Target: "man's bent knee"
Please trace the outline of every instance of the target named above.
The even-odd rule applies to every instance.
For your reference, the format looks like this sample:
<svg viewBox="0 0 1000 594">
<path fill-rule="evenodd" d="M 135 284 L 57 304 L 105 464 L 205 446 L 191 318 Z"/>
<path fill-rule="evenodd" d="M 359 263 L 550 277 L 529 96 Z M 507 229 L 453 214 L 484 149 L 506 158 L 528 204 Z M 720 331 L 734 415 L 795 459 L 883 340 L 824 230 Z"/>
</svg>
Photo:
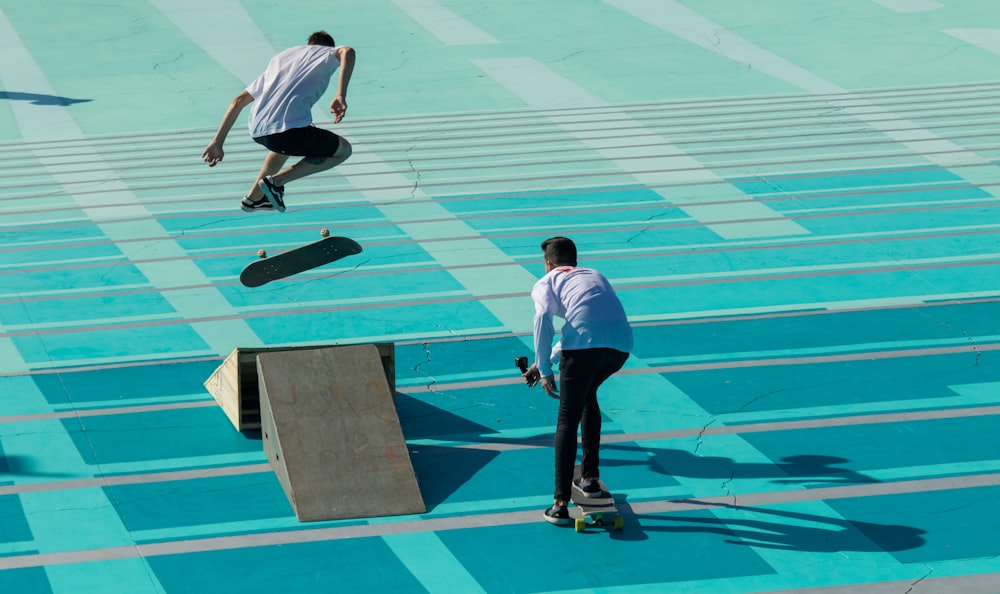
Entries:
<svg viewBox="0 0 1000 594">
<path fill-rule="evenodd" d="M 336 151 L 333 156 L 341 162 L 349 158 L 353 154 L 353 149 L 350 143 L 344 138 L 340 137 L 339 141 L 339 145 Z"/>
</svg>

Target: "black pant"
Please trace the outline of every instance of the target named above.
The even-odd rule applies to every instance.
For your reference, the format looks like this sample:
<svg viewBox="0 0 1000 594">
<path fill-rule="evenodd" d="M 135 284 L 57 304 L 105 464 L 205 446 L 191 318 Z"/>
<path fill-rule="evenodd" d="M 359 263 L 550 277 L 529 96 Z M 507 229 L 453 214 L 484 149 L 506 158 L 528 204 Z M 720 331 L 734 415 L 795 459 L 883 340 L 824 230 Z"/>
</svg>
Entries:
<svg viewBox="0 0 1000 594">
<path fill-rule="evenodd" d="M 601 384 L 613 374 L 622 368 L 629 354 L 608 347 L 562 351 L 560 363 L 560 403 L 555 438 L 555 500 L 570 501 L 577 449 L 577 432 L 582 426 L 582 442 L 583 456 L 581 469 L 583 478 L 599 478 L 599 455 L 601 424 L 601 413 L 597 399 L 597 391 Z"/>
</svg>

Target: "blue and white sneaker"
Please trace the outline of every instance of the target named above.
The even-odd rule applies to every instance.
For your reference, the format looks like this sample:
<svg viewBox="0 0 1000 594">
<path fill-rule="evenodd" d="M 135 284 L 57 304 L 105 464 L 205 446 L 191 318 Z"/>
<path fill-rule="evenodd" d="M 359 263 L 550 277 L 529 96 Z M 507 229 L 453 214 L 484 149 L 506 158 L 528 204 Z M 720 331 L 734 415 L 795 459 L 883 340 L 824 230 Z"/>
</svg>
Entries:
<svg viewBox="0 0 1000 594">
<path fill-rule="evenodd" d="M 273 181 L 273 177 L 269 176 L 260 180 L 258 184 L 263 191 L 264 196 L 274 209 L 283 213 L 286 209 L 283 201 L 284 187 L 275 185 Z"/>
</svg>

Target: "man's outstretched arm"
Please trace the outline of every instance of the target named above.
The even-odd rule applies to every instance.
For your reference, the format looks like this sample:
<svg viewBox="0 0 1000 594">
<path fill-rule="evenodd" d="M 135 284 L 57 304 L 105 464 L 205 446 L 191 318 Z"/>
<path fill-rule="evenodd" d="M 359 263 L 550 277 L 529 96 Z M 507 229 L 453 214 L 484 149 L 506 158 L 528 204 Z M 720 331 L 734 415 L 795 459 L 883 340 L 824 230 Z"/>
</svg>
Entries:
<svg viewBox="0 0 1000 594">
<path fill-rule="evenodd" d="M 337 93 L 330 106 L 330 110 L 334 115 L 334 122 L 336 123 L 342 120 L 346 112 L 347 108 L 346 95 L 351 76 L 353 72 L 355 61 L 355 50 L 347 46 L 343 46 L 337 49 L 337 57 L 340 62 L 339 76 Z"/>
<path fill-rule="evenodd" d="M 244 90 L 232 100 L 228 108 L 215 136 L 203 153 L 202 157 L 207 164 L 212 167 L 222 160 L 224 155 L 223 146 L 228 134 L 242 110 L 255 99 L 245 90 Z"/>
</svg>

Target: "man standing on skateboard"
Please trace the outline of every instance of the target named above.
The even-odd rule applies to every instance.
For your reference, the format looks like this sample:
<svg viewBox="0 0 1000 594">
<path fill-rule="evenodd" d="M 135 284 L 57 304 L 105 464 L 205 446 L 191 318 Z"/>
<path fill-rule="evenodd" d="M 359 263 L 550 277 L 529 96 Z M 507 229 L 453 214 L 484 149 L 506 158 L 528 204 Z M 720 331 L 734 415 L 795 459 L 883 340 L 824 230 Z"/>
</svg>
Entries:
<svg viewBox="0 0 1000 594">
<path fill-rule="evenodd" d="M 544 511 L 544 520 L 561 525 L 569 523 L 568 503 L 571 499 L 571 488 L 579 489 L 587 497 L 600 497 L 602 490 L 598 482 L 601 415 L 596 392 L 606 379 L 622 368 L 633 345 L 632 331 L 622 305 L 607 279 L 595 270 L 577 266 L 577 249 L 571 239 L 553 236 L 542 243 L 546 274 L 533 286 L 532 297 L 535 305 L 534 328 L 535 362 L 523 375 L 528 385 L 533 386 L 540 381 L 547 394 L 560 400 L 555 438 L 555 486 L 554 505 Z M 573 481 L 577 448 L 577 432 L 582 428 L 583 456 L 579 483 Z M 553 347 L 554 330 L 553 316 L 564 318 L 561 341 Z M 550 364 L 559 361 L 561 395 L 557 390 Z"/>
<path fill-rule="evenodd" d="M 345 138 L 312 125 L 312 108 L 325 92 L 334 73 L 340 68 L 337 93 L 330 105 L 336 123 L 341 121 L 347 109 L 346 96 L 355 61 L 355 50 L 346 46 L 337 46 L 329 34 L 322 31 L 311 34 L 306 45 L 289 48 L 273 57 L 264 72 L 231 102 L 215 136 L 201 156 L 211 168 L 224 159 L 223 143 L 241 111 L 253 102 L 249 123 L 252 139 L 269 150 L 259 174 L 241 204 L 242 210 L 249 212 L 268 210 L 284 211 L 284 187 L 287 183 L 338 165 L 351 156 L 352 148 Z M 282 169 L 289 156 L 304 157 L 292 166 Z"/>
</svg>

